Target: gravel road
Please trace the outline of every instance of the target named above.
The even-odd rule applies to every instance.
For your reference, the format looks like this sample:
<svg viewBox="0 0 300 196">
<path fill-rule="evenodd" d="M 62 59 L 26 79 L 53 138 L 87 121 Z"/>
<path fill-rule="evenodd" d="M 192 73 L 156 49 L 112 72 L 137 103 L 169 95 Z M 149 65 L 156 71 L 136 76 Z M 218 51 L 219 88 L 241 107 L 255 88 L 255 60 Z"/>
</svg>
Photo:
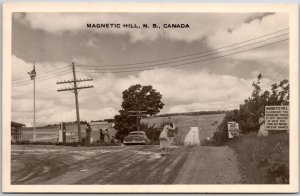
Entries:
<svg viewBox="0 0 300 196">
<path fill-rule="evenodd" d="M 191 147 L 185 147 L 181 146 L 172 148 L 171 155 L 161 156 L 159 146 L 134 146 L 80 147 L 44 146 L 29 146 L 13 145 L 11 152 L 11 183 L 14 184 L 104 184 L 229 184 L 240 183 L 241 179 L 239 172 L 235 153 L 229 147 L 213 147 L 209 146 Z"/>
</svg>

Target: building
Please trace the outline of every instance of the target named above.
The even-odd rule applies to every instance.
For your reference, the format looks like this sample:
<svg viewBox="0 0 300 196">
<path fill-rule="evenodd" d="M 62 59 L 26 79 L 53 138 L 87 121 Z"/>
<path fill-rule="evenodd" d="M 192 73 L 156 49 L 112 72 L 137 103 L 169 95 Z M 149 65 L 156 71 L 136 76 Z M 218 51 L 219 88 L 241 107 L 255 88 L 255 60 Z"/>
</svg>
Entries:
<svg viewBox="0 0 300 196">
<path fill-rule="evenodd" d="M 12 120 L 11 125 L 11 141 L 16 142 L 21 141 L 22 135 L 22 127 L 25 127 L 25 125 L 20 123 L 14 122 Z"/>
<path fill-rule="evenodd" d="M 100 130 L 103 129 L 101 130 L 106 130 L 107 128 L 108 134 L 108 140 L 110 143 L 111 139 L 115 138 L 116 131 L 113 127 L 113 122 L 103 121 L 93 121 L 89 123 L 92 129 L 92 132 L 95 132 L 95 130 L 98 134 L 99 132 L 99 137 L 100 137 Z M 96 141 L 101 138 L 98 138 L 97 136 L 95 141 Z"/>
</svg>

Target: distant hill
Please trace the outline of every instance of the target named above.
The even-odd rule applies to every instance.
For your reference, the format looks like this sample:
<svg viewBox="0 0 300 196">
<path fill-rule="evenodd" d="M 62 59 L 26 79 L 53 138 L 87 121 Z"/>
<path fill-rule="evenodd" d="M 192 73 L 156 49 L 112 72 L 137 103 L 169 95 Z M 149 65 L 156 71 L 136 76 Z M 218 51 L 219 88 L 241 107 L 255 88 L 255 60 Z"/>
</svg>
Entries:
<svg viewBox="0 0 300 196">
<path fill-rule="evenodd" d="M 202 111 L 188 112 L 178 113 L 174 113 L 160 114 L 154 116 L 156 117 L 161 117 L 176 116 L 197 116 L 202 115 L 217 114 L 222 114 L 227 112 L 227 110 L 219 110 L 215 111 Z"/>
</svg>

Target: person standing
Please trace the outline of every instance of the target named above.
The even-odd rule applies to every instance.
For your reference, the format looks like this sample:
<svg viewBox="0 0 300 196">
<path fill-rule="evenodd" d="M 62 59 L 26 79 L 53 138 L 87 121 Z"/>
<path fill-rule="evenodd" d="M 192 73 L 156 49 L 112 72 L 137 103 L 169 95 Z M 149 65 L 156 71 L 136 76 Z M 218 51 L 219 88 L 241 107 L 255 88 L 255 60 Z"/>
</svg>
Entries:
<svg viewBox="0 0 300 196">
<path fill-rule="evenodd" d="M 264 137 L 268 136 L 268 132 L 269 131 L 265 130 L 265 120 L 264 115 L 262 112 L 261 115 L 259 118 L 259 124 L 260 128 L 258 134 L 259 137 Z"/>
<path fill-rule="evenodd" d="M 90 125 L 91 124 L 87 124 L 86 133 L 86 146 L 90 146 L 91 133 L 92 129 Z"/>
<path fill-rule="evenodd" d="M 175 124 L 174 126 L 171 122 L 169 125 L 165 125 L 161 133 L 160 134 L 159 138 L 160 142 L 160 146 L 162 149 L 162 155 L 169 154 L 170 152 L 171 142 L 169 138 L 168 139 L 168 134 L 169 130 L 173 130 L 174 131 L 176 129 Z"/>
<path fill-rule="evenodd" d="M 108 129 L 105 129 L 104 134 L 104 143 L 108 143 L 109 141 L 109 136 Z"/>
<path fill-rule="evenodd" d="M 100 143 L 104 143 L 104 134 L 102 129 L 100 129 Z"/>
</svg>

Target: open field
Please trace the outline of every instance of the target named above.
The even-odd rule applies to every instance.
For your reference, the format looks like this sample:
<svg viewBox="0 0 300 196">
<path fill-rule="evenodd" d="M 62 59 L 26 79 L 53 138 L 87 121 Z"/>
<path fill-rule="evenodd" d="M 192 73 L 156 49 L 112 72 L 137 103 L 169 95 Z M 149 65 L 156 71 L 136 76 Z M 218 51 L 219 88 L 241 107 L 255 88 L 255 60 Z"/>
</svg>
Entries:
<svg viewBox="0 0 300 196">
<path fill-rule="evenodd" d="M 159 146 L 118 146 L 84 147 L 48 146 L 12 145 L 11 154 L 11 183 L 14 184 L 75 184 L 220 184 L 229 184 L 240 183 L 241 179 L 239 172 L 236 155 L 232 149 L 228 147 L 214 147 L 210 146 L 190 147 L 173 147 L 170 155 L 161 156 Z"/>
<path fill-rule="evenodd" d="M 212 137 L 214 132 L 215 132 L 217 127 L 222 121 L 225 116 L 225 112 L 224 114 L 212 114 L 208 115 L 188 116 L 184 115 L 174 116 L 170 117 L 170 119 L 167 117 L 160 117 L 146 118 L 141 120 L 141 123 L 145 123 L 151 125 L 155 124 L 156 126 L 160 126 L 163 122 L 167 122 L 171 121 L 175 124 L 178 129 L 178 135 L 180 143 L 181 143 L 185 140 L 184 139 L 190 128 L 191 127 L 199 127 L 199 134 L 200 140 L 204 140 L 208 137 Z"/>
<path fill-rule="evenodd" d="M 219 124 L 221 123 L 225 115 L 226 114 L 212 114 L 208 115 L 188 116 L 181 115 L 183 116 L 173 116 L 169 119 L 168 117 L 160 117 L 146 118 L 141 120 L 141 123 L 146 123 L 150 125 L 154 124 L 158 126 L 162 123 L 171 120 L 175 123 L 178 128 L 178 133 L 179 139 L 182 143 L 185 137 L 185 136 L 189 130 L 189 127 L 198 126 L 200 130 L 200 139 L 203 140 L 208 137 L 212 137 L 214 132 Z M 59 127 L 53 127 L 51 128 L 37 128 L 36 131 L 37 137 L 37 141 L 50 142 L 57 142 Z M 67 133 L 67 141 L 70 141 L 73 136 L 73 138 L 77 136 L 77 125 L 67 125 L 66 129 Z M 27 128 L 22 131 L 22 140 L 28 140 L 33 141 L 33 128 Z M 92 137 L 94 142 L 100 139 L 99 129 L 92 129 L 91 137 Z M 85 134 L 86 125 L 81 125 L 82 136 L 86 135 Z"/>
<path fill-rule="evenodd" d="M 36 135 L 37 141 L 42 142 L 57 142 L 59 129 L 58 126 L 57 127 L 43 128 L 36 128 Z M 77 137 L 77 133 L 78 133 L 76 125 L 67 125 L 66 130 L 67 142 L 69 142 L 76 139 L 73 138 Z M 27 128 L 22 130 L 22 140 L 26 140 L 33 141 L 33 128 Z M 91 139 L 92 137 L 94 142 L 96 142 L 98 140 L 100 140 L 100 133 L 98 129 L 92 129 L 91 135 Z M 85 136 L 86 125 L 81 125 L 81 126 L 82 137 L 86 137 Z"/>
</svg>

